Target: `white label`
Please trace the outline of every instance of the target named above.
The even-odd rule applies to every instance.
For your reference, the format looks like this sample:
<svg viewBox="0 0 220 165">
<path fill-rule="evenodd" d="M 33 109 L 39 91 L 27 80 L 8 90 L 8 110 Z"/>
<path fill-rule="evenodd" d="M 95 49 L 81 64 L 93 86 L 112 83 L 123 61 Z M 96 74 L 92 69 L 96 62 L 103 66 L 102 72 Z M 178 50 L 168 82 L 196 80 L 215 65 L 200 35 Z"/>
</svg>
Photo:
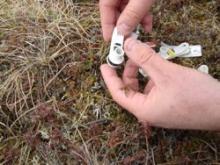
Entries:
<svg viewBox="0 0 220 165">
<path fill-rule="evenodd" d="M 162 46 L 161 46 L 159 54 L 165 59 L 172 59 L 178 57 L 198 57 L 202 56 L 202 49 L 201 45 L 189 45 L 189 44 L 185 42 L 186 43 L 183 43 L 178 46 L 168 45 L 164 43 L 161 43 Z"/>
</svg>

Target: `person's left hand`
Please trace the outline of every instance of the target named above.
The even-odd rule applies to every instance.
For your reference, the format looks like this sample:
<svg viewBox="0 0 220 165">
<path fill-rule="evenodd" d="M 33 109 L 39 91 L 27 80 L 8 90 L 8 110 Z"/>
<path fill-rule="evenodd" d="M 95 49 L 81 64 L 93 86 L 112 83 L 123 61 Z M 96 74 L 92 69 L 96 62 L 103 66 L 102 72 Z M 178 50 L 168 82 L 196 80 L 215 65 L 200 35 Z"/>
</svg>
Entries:
<svg viewBox="0 0 220 165">
<path fill-rule="evenodd" d="M 129 36 L 133 30 L 137 27 L 138 24 L 142 24 L 143 27 L 146 32 L 150 32 L 152 28 L 152 16 L 149 12 L 155 0 L 100 0 L 99 3 L 101 17 L 101 21 L 103 34 L 105 41 L 110 41 L 114 27 L 117 26 L 118 30 L 121 34 L 125 36 Z"/>
</svg>

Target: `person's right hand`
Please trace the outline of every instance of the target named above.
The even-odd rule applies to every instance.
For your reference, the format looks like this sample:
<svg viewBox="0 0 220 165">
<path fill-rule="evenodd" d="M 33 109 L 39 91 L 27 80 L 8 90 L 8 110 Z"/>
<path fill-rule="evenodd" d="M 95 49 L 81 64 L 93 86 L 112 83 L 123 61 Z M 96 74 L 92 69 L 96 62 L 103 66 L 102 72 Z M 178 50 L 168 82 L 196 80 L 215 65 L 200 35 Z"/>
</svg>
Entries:
<svg viewBox="0 0 220 165">
<path fill-rule="evenodd" d="M 167 128 L 190 129 L 220 130 L 220 83 L 216 80 L 207 74 L 201 73 L 199 71 L 178 65 L 163 59 L 152 49 L 139 41 L 130 38 L 125 41 L 125 51 L 129 59 L 126 65 L 122 78 L 118 77 L 117 72 L 106 64 L 102 65 L 101 68 L 102 74 L 106 84 L 114 100 L 119 104 L 137 117 L 142 122 L 150 124 L 148 125 Z M 142 68 L 150 77 L 150 81 L 143 92 L 139 91 L 138 80 L 137 78 L 138 68 Z"/>
<path fill-rule="evenodd" d="M 100 0 L 99 5 L 100 6 L 101 20 L 103 35 L 105 41 L 109 41 L 111 38 L 114 27 L 117 26 L 118 30 L 121 34 L 126 36 L 130 34 L 136 28 L 138 24 L 142 24 L 146 32 L 150 32 L 152 28 L 152 17 L 149 12 L 150 9 L 154 2 L 154 0 Z"/>
</svg>

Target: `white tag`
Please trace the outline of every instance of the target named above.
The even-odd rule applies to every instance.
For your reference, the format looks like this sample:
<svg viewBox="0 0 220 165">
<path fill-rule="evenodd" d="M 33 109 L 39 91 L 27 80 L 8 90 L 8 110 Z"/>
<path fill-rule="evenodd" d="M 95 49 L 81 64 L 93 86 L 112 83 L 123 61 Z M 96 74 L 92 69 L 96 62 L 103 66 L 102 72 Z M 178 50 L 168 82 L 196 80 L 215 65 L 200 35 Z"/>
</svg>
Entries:
<svg viewBox="0 0 220 165">
<path fill-rule="evenodd" d="M 115 68 L 122 64 L 124 61 L 124 52 L 123 48 L 124 42 L 124 36 L 119 34 L 117 28 L 115 28 L 113 32 L 111 43 L 110 50 L 109 54 L 107 58 L 107 62 L 111 67 Z"/>
<path fill-rule="evenodd" d="M 111 43 L 110 50 L 109 54 L 107 58 L 107 62 L 112 68 L 116 68 L 120 66 L 120 65 L 124 63 L 125 57 L 124 59 L 124 54 L 125 54 L 123 49 L 124 45 L 124 39 L 125 37 L 123 35 L 119 34 L 117 28 L 115 27 L 113 32 L 112 37 Z M 136 40 L 139 36 L 139 30 L 138 27 L 135 33 L 134 31 L 131 35 L 131 37 L 135 38 Z"/>
<path fill-rule="evenodd" d="M 201 45 L 195 45 L 193 46 L 194 45 L 190 46 L 190 53 L 183 56 L 180 57 L 201 57 L 202 55 L 202 49 Z"/>
<path fill-rule="evenodd" d="M 164 43 L 161 43 L 162 46 L 161 47 L 159 53 L 164 59 L 169 59 L 167 60 L 172 59 L 178 57 L 198 57 L 202 56 L 202 49 L 201 45 L 197 45 L 193 46 L 194 45 L 189 45 L 189 44 L 185 42 L 186 43 L 183 43 L 178 46 L 168 45 Z"/>
</svg>

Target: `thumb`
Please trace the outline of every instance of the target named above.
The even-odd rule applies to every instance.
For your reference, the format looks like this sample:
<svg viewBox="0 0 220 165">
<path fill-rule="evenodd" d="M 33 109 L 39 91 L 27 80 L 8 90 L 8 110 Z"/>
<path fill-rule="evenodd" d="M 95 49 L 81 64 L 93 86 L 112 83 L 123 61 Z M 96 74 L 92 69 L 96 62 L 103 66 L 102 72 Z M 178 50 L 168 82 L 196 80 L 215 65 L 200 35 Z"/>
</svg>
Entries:
<svg viewBox="0 0 220 165">
<path fill-rule="evenodd" d="M 153 79 L 157 77 L 161 77 L 161 73 L 162 74 L 166 73 L 168 68 L 169 68 L 169 62 L 160 57 L 151 47 L 137 40 L 132 38 L 129 38 L 125 41 L 124 50 L 125 48 L 125 52 L 130 59 L 140 67 Z"/>
<path fill-rule="evenodd" d="M 128 36 L 136 27 L 142 21 L 149 11 L 154 1 L 155 0 L 130 0 L 128 4 L 125 8 L 118 20 L 117 25 L 117 29 L 118 27 L 119 32 L 126 36 Z"/>
</svg>

